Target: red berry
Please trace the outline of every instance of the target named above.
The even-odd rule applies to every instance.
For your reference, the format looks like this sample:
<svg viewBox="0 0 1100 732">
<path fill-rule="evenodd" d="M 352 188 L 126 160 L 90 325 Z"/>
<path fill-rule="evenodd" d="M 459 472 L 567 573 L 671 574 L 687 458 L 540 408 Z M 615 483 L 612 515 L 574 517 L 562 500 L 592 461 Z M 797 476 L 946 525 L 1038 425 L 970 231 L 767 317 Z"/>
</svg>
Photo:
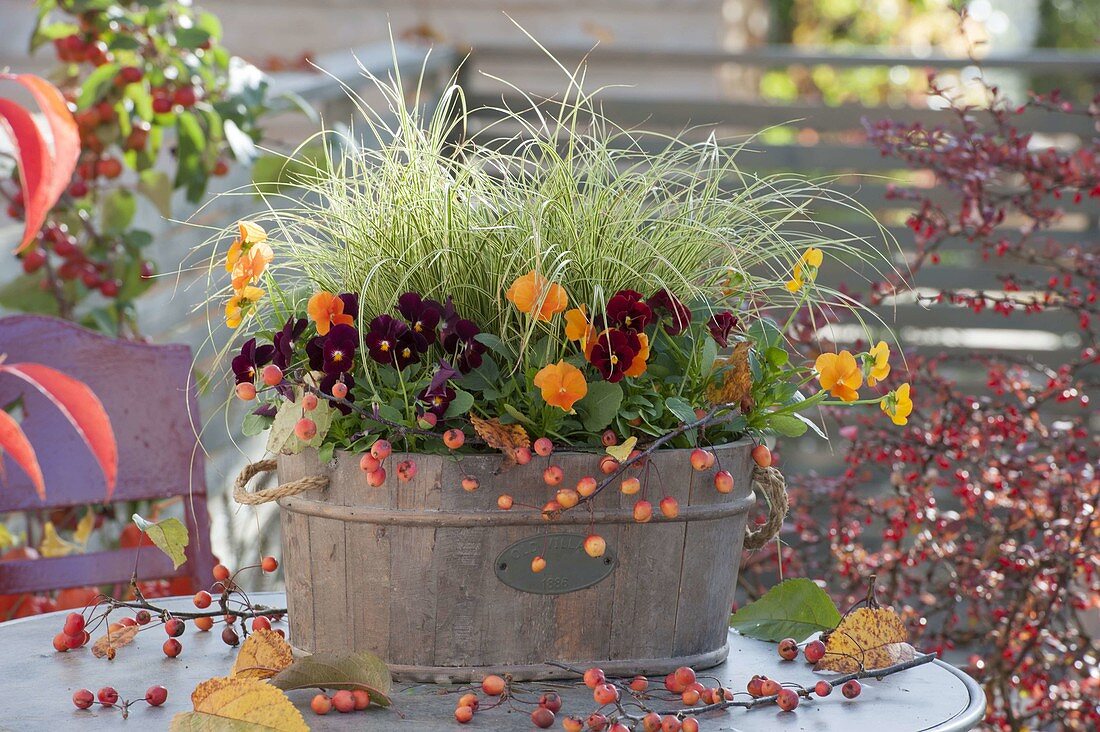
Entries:
<svg viewBox="0 0 1100 732">
<path fill-rule="evenodd" d="M 762 683 L 761 690 L 763 696 L 773 696 L 779 693 L 782 688 L 778 682 L 772 679 L 765 678 Z"/>
<path fill-rule="evenodd" d="M 215 176 L 223 176 L 227 174 L 229 170 L 228 163 L 223 159 L 217 159 L 211 173 Z"/>
<path fill-rule="evenodd" d="M 367 473 L 371 473 L 381 468 L 381 461 L 369 453 L 364 453 L 361 457 L 359 465 L 360 469 Z"/>
<path fill-rule="evenodd" d="M 750 695 L 755 698 L 764 696 L 763 689 L 763 684 L 766 679 L 766 677 L 754 675 L 747 684 L 747 690 Z"/>
<path fill-rule="evenodd" d="M 674 674 L 676 681 L 686 689 L 689 686 L 696 683 L 696 675 L 693 669 L 685 666 L 681 666 L 675 670 Z"/>
<path fill-rule="evenodd" d="M 506 684 L 504 679 L 500 676 L 496 675 L 489 675 L 483 678 L 481 686 L 484 693 L 490 696 L 499 696 L 504 693 Z"/>
<path fill-rule="evenodd" d="M 262 629 L 271 630 L 271 625 L 270 620 L 266 617 L 260 616 L 252 619 L 252 627 L 253 633 Z"/>
<path fill-rule="evenodd" d="M 583 720 L 578 717 L 572 716 L 568 716 L 562 720 L 562 727 L 565 732 L 583 732 L 585 725 Z"/>
<path fill-rule="evenodd" d="M 197 102 L 198 98 L 197 90 L 193 87 L 189 86 L 185 86 L 177 89 L 173 95 L 173 102 L 178 105 L 186 108 L 192 106 Z"/>
<path fill-rule="evenodd" d="M 81 634 L 85 627 L 85 619 L 82 614 L 73 612 L 68 615 L 64 624 L 63 631 L 66 635 L 71 635 L 73 636 Z"/>
<path fill-rule="evenodd" d="M 340 690 L 335 693 L 332 698 L 332 706 L 338 711 L 342 713 L 349 713 L 355 710 L 355 701 L 353 696 L 349 690 Z"/>
<path fill-rule="evenodd" d="M 502 494 L 498 497 L 497 504 L 499 509 L 504 510 L 509 510 L 513 507 L 514 499 L 509 494 Z"/>
<path fill-rule="evenodd" d="M 825 697 L 831 694 L 833 689 L 832 684 L 827 681 L 821 680 L 816 683 L 814 689 L 815 694 L 820 697 Z"/>
<path fill-rule="evenodd" d="M 679 512 L 679 507 L 678 502 L 674 497 L 666 496 L 659 503 L 659 508 L 662 514 L 665 518 L 672 519 L 677 517 Z"/>
<path fill-rule="evenodd" d="M 301 402 L 302 409 L 306 412 L 312 412 L 319 406 L 319 398 L 314 394 L 308 393 L 303 396 Z"/>
<path fill-rule="evenodd" d="M 531 562 L 531 571 L 534 573 L 539 573 L 543 571 L 546 567 L 546 561 L 543 557 L 539 556 L 535 556 Z"/>
<path fill-rule="evenodd" d="M 370 705 L 370 696 L 367 691 L 360 689 L 353 689 L 352 693 L 355 703 L 355 708 L 357 711 L 365 709 Z"/>
<path fill-rule="evenodd" d="M 799 696 L 793 689 L 781 689 L 776 699 L 776 704 L 784 711 L 793 711 L 799 704 Z"/>
<path fill-rule="evenodd" d="M 269 364 L 262 369 L 262 379 L 267 386 L 275 386 L 282 382 L 283 378 L 283 372 L 277 365 Z"/>
<path fill-rule="evenodd" d="M 753 448 L 751 455 L 756 464 L 761 467 L 769 467 L 772 463 L 772 457 L 769 448 L 765 445 L 761 444 Z"/>
<path fill-rule="evenodd" d="M 538 702 L 539 706 L 543 707 L 556 714 L 559 712 L 562 706 L 562 700 L 560 695 L 555 692 L 546 692 L 541 695 Z"/>
<path fill-rule="evenodd" d="M 579 480 L 576 486 L 576 490 L 579 495 L 587 498 L 594 494 L 598 486 L 597 480 L 590 476 L 585 476 Z"/>
<path fill-rule="evenodd" d="M 553 712 L 543 707 L 537 707 L 531 714 L 531 720 L 534 725 L 539 728 L 548 728 L 552 726 L 556 717 Z"/>
<path fill-rule="evenodd" d="M 295 435 L 303 442 L 310 442 L 316 437 L 317 431 L 317 424 L 311 419 L 303 417 L 296 422 L 295 427 Z"/>
<path fill-rule="evenodd" d="M 564 474 L 560 466 L 549 466 L 544 470 L 543 475 L 544 482 L 548 485 L 552 486 L 556 486 L 560 484 L 564 478 Z"/>
<path fill-rule="evenodd" d="M 854 699 L 860 695 L 862 688 L 860 682 L 857 680 L 853 679 L 844 683 L 842 687 L 842 694 L 849 699 Z"/>
<path fill-rule="evenodd" d="M 682 724 L 678 718 L 672 715 L 665 715 L 662 719 L 662 724 L 661 728 L 662 732 L 681 732 L 682 728 Z"/>
<path fill-rule="evenodd" d="M 480 484 L 479 480 L 475 476 L 467 475 L 462 478 L 461 483 L 463 489 L 467 492 L 474 492 L 479 488 Z"/>
<path fill-rule="evenodd" d="M 604 539 L 598 535 L 594 534 L 590 534 L 584 541 L 584 550 L 590 557 L 597 558 L 603 555 L 606 550 L 606 543 Z"/>
<path fill-rule="evenodd" d="M 553 443 L 551 440 L 545 437 L 541 437 L 534 441 L 534 452 L 540 456 L 547 457 L 552 454 L 554 448 Z"/>
<path fill-rule="evenodd" d="M 69 650 L 68 641 L 70 637 L 63 632 L 59 632 L 54 637 L 52 643 L 54 649 L 58 652 L 65 652 Z"/>
<path fill-rule="evenodd" d="M 23 256 L 21 264 L 25 273 L 30 274 L 39 270 L 44 266 L 47 260 L 46 252 L 41 247 L 37 247 L 26 252 Z"/>
<path fill-rule="evenodd" d="M 165 623 L 164 628 L 169 637 L 175 638 L 181 636 L 185 630 L 185 624 L 180 618 L 169 618 Z"/>
<path fill-rule="evenodd" d="M 695 717 L 689 717 L 691 716 L 683 718 L 681 726 L 681 732 L 699 732 L 700 728 L 699 723 Z"/>
<path fill-rule="evenodd" d="M 652 504 L 645 499 L 636 501 L 633 507 L 633 519 L 639 523 L 647 523 L 652 519 L 653 509 Z"/>
<path fill-rule="evenodd" d="M 379 487 L 384 484 L 387 476 L 387 471 L 383 468 L 378 468 L 377 470 L 367 473 L 367 482 L 370 487 Z"/>
<path fill-rule="evenodd" d="M 602 705 L 613 704 L 619 697 L 619 693 L 616 687 L 608 683 L 602 683 L 593 688 L 593 697 L 596 703 Z"/>
<path fill-rule="evenodd" d="M 612 446 L 618 444 L 618 438 L 613 430 L 608 429 L 603 432 L 601 436 L 601 443 L 606 447 Z"/>
<path fill-rule="evenodd" d="M 411 459 L 407 459 L 398 463 L 397 468 L 397 476 L 401 482 L 408 482 L 415 478 L 418 471 L 417 463 Z"/>
<path fill-rule="evenodd" d="M 625 495 L 633 495 L 637 493 L 641 490 L 641 483 L 639 479 L 635 477 L 629 477 L 624 479 L 623 479 L 620 485 L 620 491 Z"/>
<path fill-rule="evenodd" d="M 778 655 L 784 660 L 794 660 L 798 654 L 798 647 L 797 642 L 792 638 L 784 638 L 778 645 Z"/>
<path fill-rule="evenodd" d="M 342 382 L 338 382 L 332 386 L 332 396 L 338 399 L 344 399 L 348 393 L 348 386 Z"/>
<path fill-rule="evenodd" d="M 69 195 L 75 198 L 81 198 L 87 195 L 89 189 L 86 183 L 82 180 L 77 180 L 71 184 L 68 190 Z"/>
<path fill-rule="evenodd" d="M 517 465 L 525 465 L 531 462 L 532 456 L 532 451 L 528 448 L 520 448 L 515 451 L 514 455 Z"/>
<path fill-rule="evenodd" d="M 82 688 L 73 693 L 72 700 L 74 705 L 79 709 L 88 709 L 94 703 L 95 699 L 94 695 L 90 690 Z"/>
<path fill-rule="evenodd" d="M 468 723 L 473 719 L 474 711 L 471 707 L 462 705 L 456 708 L 454 714 L 456 721 L 462 724 Z"/>
<path fill-rule="evenodd" d="M 261 567 L 264 573 L 271 573 L 276 571 L 279 565 L 275 557 L 271 556 L 265 556 L 261 562 Z"/>
<path fill-rule="evenodd" d="M 721 493 L 726 494 L 730 493 L 734 488 L 734 480 L 732 475 L 726 470 L 720 470 L 715 475 L 713 480 L 716 490 Z"/>
<path fill-rule="evenodd" d="M 325 715 L 331 711 L 333 705 L 331 699 L 326 695 L 322 693 L 319 693 L 312 698 L 310 706 L 313 712 L 318 715 Z"/>
<path fill-rule="evenodd" d="M 137 624 L 142 626 L 146 625 L 151 621 L 152 617 L 149 611 L 143 609 L 138 611 L 135 615 L 135 620 Z"/>
<path fill-rule="evenodd" d="M 594 667 L 586 670 L 583 675 L 583 681 L 590 689 L 594 689 L 605 681 L 606 677 L 604 671 L 599 668 Z"/>
<path fill-rule="evenodd" d="M 162 650 L 167 657 L 174 658 L 178 656 L 182 651 L 182 645 L 176 638 L 168 638 L 162 646 Z"/>
<path fill-rule="evenodd" d="M 100 292 L 104 297 L 111 298 L 117 297 L 120 291 L 120 284 L 118 280 L 112 280 L 105 280 L 100 283 L 99 288 Z"/>
<path fill-rule="evenodd" d="M 383 462 L 392 452 L 392 446 L 390 442 L 383 439 L 379 439 L 370 447 L 370 454 L 376 459 Z"/>
<path fill-rule="evenodd" d="M 250 382 L 244 382 L 236 385 L 235 392 L 237 398 L 243 401 L 251 401 L 256 398 L 257 392 L 255 385 Z"/>
<path fill-rule="evenodd" d="M 699 471 L 706 470 L 713 466 L 715 459 L 714 454 L 699 448 L 695 448 L 690 455 L 690 462 L 694 470 Z"/>
<path fill-rule="evenodd" d="M 655 712 L 649 712 L 641 719 L 642 732 L 660 732 L 662 722 L 659 714 Z"/>
<path fill-rule="evenodd" d="M 231 574 L 229 569 L 224 564 L 218 564 L 214 566 L 212 573 L 214 579 L 220 582 L 224 582 L 228 580 Z"/>
<path fill-rule="evenodd" d="M 803 652 L 808 663 L 815 664 L 823 658 L 826 652 L 825 644 L 820 640 L 814 640 L 807 644 Z"/>
<path fill-rule="evenodd" d="M 607 717 L 597 711 L 589 715 L 586 721 L 588 728 L 591 732 L 601 732 L 606 729 L 608 722 Z"/>
<path fill-rule="evenodd" d="M 629 685 L 630 689 L 637 692 L 644 692 L 648 689 L 649 683 L 648 679 L 645 676 L 637 675 L 630 681 Z"/>
<path fill-rule="evenodd" d="M 161 706 L 167 700 L 168 691 L 165 686 L 155 685 L 146 690 L 145 699 L 151 706 Z"/>
<path fill-rule="evenodd" d="M 122 172 L 122 165 L 120 161 L 114 158 L 106 157 L 101 159 L 97 162 L 96 171 L 99 176 L 109 179 L 117 178 Z"/>
<path fill-rule="evenodd" d="M 615 472 L 619 467 L 619 463 L 615 458 L 608 455 L 601 458 L 599 462 L 599 469 L 603 474 L 608 475 Z"/>
<path fill-rule="evenodd" d="M 194 594 L 193 603 L 197 608 L 202 609 L 209 607 L 212 602 L 212 596 L 208 591 L 202 590 Z"/>
<path fill-rule="evenodd" d="M 143 77 L 143 71 L 139 68 L 132 66 L 126 66 L 119 70 L 118 77 L 122 84 L 130 84 L 139 82 Z"/>
<path fill-rule="evenodd" d="M 152 107 L 155 114 L 168 114 L 172 109 L 172 102 L 170 98 L 159 96 L 154 96 L 152 103 Z"/>
<path fill-rule="evenodd" d="M 472 693 L 466 693 L 458 701 L 456 706 L 460 707 L 465 706 L 469 707 L 476 712 L 480 705 L 480 701 L 476 694 Z"/>
<path fill-rule="evenodd" d="M 231 646 L 235 646 L 239 644 L 239 636 L 231 625 L 227 625 L 223 630 L 221 636 L 222 639 L 225 644 Z"/>
</svg>

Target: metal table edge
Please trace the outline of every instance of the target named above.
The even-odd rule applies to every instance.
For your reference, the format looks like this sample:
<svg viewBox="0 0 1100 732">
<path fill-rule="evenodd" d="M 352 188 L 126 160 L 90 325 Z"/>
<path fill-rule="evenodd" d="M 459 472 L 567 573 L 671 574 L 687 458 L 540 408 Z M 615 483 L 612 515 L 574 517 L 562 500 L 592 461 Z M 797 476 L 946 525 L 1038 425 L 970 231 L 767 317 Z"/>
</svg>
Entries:
<svg viewBox="0 0 1100 732">
<path fill-rule="evenodd" d="M 932 662 L 953 674 L 966 686 L 970 699 L 968 706 L 962 710 L 953 718 L 926 729 L 925 732 L 965 732 L 978 726 L 984 717 L 986 710 L 986 699 L 984 690 L 976 680 L 960 669 L 944 661 L 938 659 Z"/>
</svg>

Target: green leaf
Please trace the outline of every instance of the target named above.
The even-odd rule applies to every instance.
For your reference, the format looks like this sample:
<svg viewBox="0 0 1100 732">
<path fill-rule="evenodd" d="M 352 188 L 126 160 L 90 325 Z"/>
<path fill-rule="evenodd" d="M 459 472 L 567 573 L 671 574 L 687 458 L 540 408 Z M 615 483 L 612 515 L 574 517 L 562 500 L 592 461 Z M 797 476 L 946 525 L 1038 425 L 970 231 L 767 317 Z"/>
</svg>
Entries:
<svg viewBox="0 0 1100 732">
<path fill-rule="evenodd" d="M 475 340 L 481 343 L 499 355 L 503 357 L 506 361 L 514 359 L 515 355 L 503 342 L 498 336 L 490 333 L 482 332 L 474 336 Z"/>
<path fill-rule="evenodd" d="M 784 581 L 773 587 L 761 598 L 740 609 L 730 617 L 730 626 L 747 637 L 774 642 L 790 637 L 800 642 L 816 632 L 834 629 L 840 622 L 841 615 L 828 595 L 813 581 L 805 578 L 798 578 Z"/>
<path fill-rule="evenodd" d="M 219 39 L 223 36 L 223 29 L 220 21 L 213 13 L 203 11 L 198 13 L 195 24 L 195 27 L 206 32 L 210 38 Z"/>
<path fill-rule="evenodd" d="M 112 88 L 114 80 L 119 70 L 119 65 L 112 63 L 108 63 L 96 68 L 83 83 L 77 102 L 78 109 L 84 109 L 99 101 L 107 89 Z"/>
<path fill-rule="evenodd" d="M 766 421 L 767 427 L 779 435 L 790 437 L 796 437 L 800 436 L 806 432 L 808 427 L 806 422 L 797 418 L 796 416 L 783 414 L 769 414 Z"/>
<path fill-rule="evenodd" d="M 330 405 L 327 400 L 320 400 L 317 406 L 308 415 L 316 423 L 316 435 L 307 443 L 298 438 L 295 433 L 295 426 L 304 414 L 301 404 L 302 393 L 298 393 L 295 402 L 284 401 L 278 410 L 270 429 L 267 446 L 267 450 L 272 453 L 293 454 L 299 453 L 307 447 L 319 448 L 331 424 L 335 410 Z"/>
<path fill-rule="evenodd" d="M 455 389 L 455 397 L 449 405 L 444 415 L 444 419 L 449 419 L 467 413 L 474 403 L 474 399 L 473 395 L 466 391 L 459 389 Z"/>
<path fill-rule="evenodd" d="M 385 663 L 375 655 L 367 652 L 353 654 L 331 653 L 319 653 L 300 658 L 271 679 L 273 685 L 285 691 L 318 687 L 327 689 L 366 690 L 374 704 L 385 707 L 390 705 L 391 674 Z"/>
<path fill-rule="evenodd" d="M 680 397 L 671 397 L 665 400 L 665 407 L 680 421 L 686 423 L 691 423 L 697 419 L 694 409 L 687 400 Z"/>
<path fill-rule="evenodd" d="M 206 136 L 198 120 L 192 113 L 185 111 L 178 114 L 177 125 L 178 143 L 177 147 L 178 163 L 174 188 L 187 188 L 187 197 L 189 201 L 196 202 L 200 199 L 205 188 L 206 176 L 203 160 L 203 153 L 206 143 Z"/>
<path fill-rule="evenodd" d="M 119 188 L 112 190 L 104 196 L 102 205 L 100 226 L 103 232 L 109 234 L 121 234 L 131 223 L 136 212 L 137 204 L 135 196 L 128 190 Z"/>
<path fill-rule="evenodd" d="M 603 429 L 609 425 L 618 413 L 623 400 L 623 390 L 619 384 L 605 381 L 597 381 L 588 385 L 588 394 L 576 404 L 577 411 L 581 416 L 582 423 L 586 430 L 593 433 Z"/>
<path fill-rule="evenodd" d="M 147 520 L 135 513 L 132 518 L 135 523 L 149 538 L 152 542 L 172 560 L 174 568 L 181 566 L 186 560 L 185 550 L 189 541 L 188 529 L 177 518 L 169 518 L 154 523 Z"/>
<path fill-rule="evenodd" d="M 173 191 L 172 182 L 168 175 L 163 171 L 152 169 L 140 173 L 137 189 L 154 204 L 160 214 L 166 218 L 171 217 L 171 200 Z"/>
<path fill-rule="evenodd" d="M 242 432 L 246 436 L 255 436 L 270 428 L 274 420 L 274 418 L 268 416 L 250 413 L 243 418 Z"/>
<path fill-rule="evenodd" d="M 210 32 L 198 27 L 193 27 L 189 28 L 176 28 L 175 33 L 176 47 L 194 50 L 198 48 L 210 40 L 211 36 Z"/>
</svg>

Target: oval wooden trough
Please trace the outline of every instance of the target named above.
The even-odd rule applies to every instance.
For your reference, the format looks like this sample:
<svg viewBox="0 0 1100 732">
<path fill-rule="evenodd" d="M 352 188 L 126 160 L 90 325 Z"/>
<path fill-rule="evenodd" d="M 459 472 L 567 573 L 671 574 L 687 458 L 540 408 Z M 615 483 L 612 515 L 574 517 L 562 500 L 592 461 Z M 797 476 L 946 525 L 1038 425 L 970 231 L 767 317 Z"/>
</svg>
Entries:
<svg viewBox="0 0 1100 732">
<path fill-rule="evenodd" d="M 370 650 L 385 659 L 398 680 L 457 682 L 479 680 L 486 672 L 510 673 L 520 680 L 572 676 L 549 661 L 579 667 L 598 664 L 609 673 L 666 673 L 683 664 L 703 668 L 721 663 L 727 655 L 727 625 L 735 588 L 748 510 L 752 504 L 750 441 L 716 447 L 717 465 L 702 473 L 691 469 L 688 450 L 660 450 L 632 474 L 642 480 L 643 492 L 627 497 L 612 486 L 599 495 L 594 512 L 576 508 L 551 523 L 528 506 L 541 506 L 557 492 L 541 478 L 548 463 L 563 468 L 563 486 L 572 486 L 585 475 L 600 477 L 597 454 L 559 453 L 502 471 L 500 456 L 393 455 L 386 461 L 390 476 L 382 487 L 369 487 L 359 466 L 359 455 L 338 452 L 330 463 L 322 465 L 315 451 L 277 458 L 280 483 L 320 474 L 329 477 L 329 487 L 279 499 L 291 642 L 303 651 Z M 591 529 L 605 538 L 609 552 L 595 560 L 580 552 L 580 542 Z M 644 497 L 654 504 L 653 522 L 639 525 L 632 518 L 633 502 Z M 409 456 L 417 461 L 418 473 L 408 484 L 397 481 L 395 465 Z M 735 477 L 735 491 L 722 495 L 713 486 L 713 474 L 721 467 Z M 663 496 L 676 497 L 681 509 L 676 519 L 663 519 L 657 506 Z M 500 493 L 512 494 L 517 505 L 508 512 L 496 507 Z M 536 552 L 547 558 L 547 568 L 536 575 L 529 567 Z M 460 487 L 463 477 L 472 475 L 481 483 L 470 493 Z"/>
</svg>

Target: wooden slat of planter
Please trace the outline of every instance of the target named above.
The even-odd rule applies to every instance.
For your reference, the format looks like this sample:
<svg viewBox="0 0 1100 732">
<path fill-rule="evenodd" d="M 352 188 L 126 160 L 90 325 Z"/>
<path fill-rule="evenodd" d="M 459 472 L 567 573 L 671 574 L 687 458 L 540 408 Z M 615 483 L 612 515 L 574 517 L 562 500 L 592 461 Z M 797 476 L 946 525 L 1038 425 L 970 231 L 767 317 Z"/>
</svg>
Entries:
<svg viewBox="0 0 1100 732">
<path fill-rule="evenodd" d="M 616 572 L 615 612 L 611 632 L 611 657 L 621 657 L 630 649 L 640 649 L 634 654 L 641 657 L 661 658 L 673 655 L 674 634 L 676 623 L 676 595 L 680 574 L 686 523 L 627 525 L 620 529 L 618 546 L 619 566 Z M 657 486 L 662 478 L 667 481 L 664 494 L 674 496 L 683 507 L 688 504 L 690 478 L 680 468 L 686 468 L 693 473 L 688 465 L 681 465 L 685 456 L 659 452 L 652 455 L 646 489 L 647 497 L 659 513 L 657 504 L 663 496 Z M 668 589 L 667 595 L 639 598 L 636 589 L 642 575 L 651 578 L 653 582 Z M 647 604 L 666 605 L 667 612 L 653 613 L 645 609 Z M 632 507 L 638 496 L 622 496 L 621 506 Z"/>
<path fill-rule="evenodd" d="M 394 591 L 390 580 L 391 562 L 391 549 L 387 527 L 367 524 L 345 524 L 345 538 L 346 556 L 345 578 L 348 608 L 348 616 L 351 620 L 355 647 L 368 649 L 385 658 L 390 651 L 390 638 L 388 630 L 393 603 Z M 391 509 L 394 503 L 393 491 L 400 489 L 401 484 L 394 479 L 379 487 L 372 487 L 367 483 L 365 475 L 356 465 L 354 470 L 346 470 L 355 477 L 346 476 L 353 484 L 342 487 L 345 505 L 362 505 Z M 391 472 L 395 472 L 396 461 L 392 461 L 386 466 Z M 350 460 L 357 460 L 360 456 L 353 456 Z"/>
<path fill-rule="evenodd" d="M 310 564 L 311 548 L 309 543 L 308 516 L 281 509 L 282 559 L 287 592 L 289 633 L 291 643 L 299 648 L 310 651 L 315 648 L 313 605 L 310 582 Z M 279 474 L 281 481 L 288 482 L 313 474 L 301 455 L 280 460 Z M 306 495 L 320 496 L 321 492 L 311 492 Z"/>
<path fill-rule="evenodd" d="M 728 521 L 702 521 L 689 524 L 686 530 L 686 552 L 680 579 L 680 592 L 676 618 L 676 647 L 682 653 L 697 653 L 719 646 L 728 631 L 728 616 L 726 612 L 715 612 L 716 606 L 731 610 L 744 537 L 743 531 L 731 536 Z M 691 505 L 709 505 L 729 501 L 734 496 L 745 496 L 752 489 L 740 476 L 751 475 L 750 454 L 746 451 L 725 452 L 719 451 L 719 466 L 736 476 L 737 483 L 731 495 L 717 493 L 712 482 L 699 480 L 692 482 L 690 501 Z"/>
<path fill-rule="evenodd" d="M 430 665 L 434 663 L 435 623 L 437 604 L 436 566 L 432 563 L 437 530 L 433 527 L 399 527 L 388 529 L 390 549 L 390 581 L 395 590 L 391 596 L 392 608 L 390 618 L 391 638 L 405 640 L 400 647 L 391 647 L 388 660 L 392 663 Z M 441 495 L 439 480 L 441 456 L 422 456 L 417 459 L 421 469 L 409 483 L 403 484 L 396 481 L 396 463 L 392 463 L 394 477 L 387 480 L 386 487 L 395 494 L 395 508 L 439 510 Z"/>
<path fill-rule="evenodd" d="M 308 520 L 311 555 L 311 567 L 315 645 L 314 651 L 337 651 L 346 648 L 348 628 L 346 574 L 346 531 L 344 522 L 310 516 Z M 311 474 L 329 474 L 332 480 L 325 492 L 325 499 L 335 505 L 345 505 L 346 481 L 341 478 L 344 471 L 338 470 L 331 471 L 319 462 L 315 457 L 305 460 Z"/>
</svg>

